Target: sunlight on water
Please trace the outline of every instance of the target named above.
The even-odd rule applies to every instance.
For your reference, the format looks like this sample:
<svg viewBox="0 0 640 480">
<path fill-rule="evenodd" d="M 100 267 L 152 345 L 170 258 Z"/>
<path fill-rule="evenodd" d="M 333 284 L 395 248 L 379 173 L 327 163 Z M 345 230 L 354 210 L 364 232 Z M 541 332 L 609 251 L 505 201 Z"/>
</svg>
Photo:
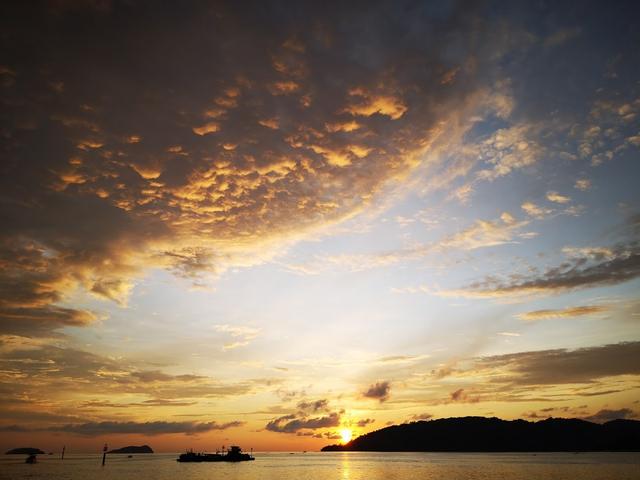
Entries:
<svg viewBox="0 0 640 480">
<path fill-rule="evenodd" d="M 569 479 L 592 480 L 637 480 L 640 476 L 640 453 L 583 453 L 579 454 L 561 453 L 538 454 L 426 453 L 382 453 L 348 452 L 322 453 L 256 453 L 256 461 L 233 464 L 210 463 L 182 464 L 175 461 L 177 455 L 171 454 L 136 455 L 132 457 L 109 455 L 106 467 L 100 467 L 100 457 L 95 455 L 68 455 L 64 461 L 50 456 L 40 456 L 37 465 L 24 464 L 24 457 L 3 455 L 0 459 L 0 479 L 18 480 L 22 479 L 107 480 L 141 480 L 145 479 L 164 480 L 182 479 L 187 480 L 212 480 L 220 478 L 231 480 L 332 480 L 372 480 L 429 479 L 463 480 L 564 480 Z"/>
<path fill-rule="evenodd" d="M 342 455 L 341 462 L 342 476 L 342 480 L 350 480 L 350 461 L 349 463 L 350 455 L 346 453 Z"/>
</svg>

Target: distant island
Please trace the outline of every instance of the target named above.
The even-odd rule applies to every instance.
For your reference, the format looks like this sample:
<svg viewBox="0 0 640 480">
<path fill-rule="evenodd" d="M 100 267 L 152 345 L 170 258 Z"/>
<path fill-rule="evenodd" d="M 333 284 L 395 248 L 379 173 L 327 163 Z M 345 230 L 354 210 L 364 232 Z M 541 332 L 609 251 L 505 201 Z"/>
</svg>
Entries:
<svg viewBox="0 0 640 480">
<path fill-rule="evenodd" d="M 45 454 L 45 452 L 41 450 L 36 448 L 27 447 L 24 447 L 20 448 L 16 448 L 8 451 L 4 454 L 20 454 L 24 455 L 25 454 L 30 455 L 41 454 Z"/>
<path fill-rule="evenodd" d="M 640 421 L 630 420 L 615 420 L 600 424 L 578 419 L 551 418 L 536 422 L 521 420 L 506 421 L 496 418 L 474 417 L 462 417 L 413 422 L 384 428 L 358 437 L 343 445 L 326 445 L 321 451 L 418 451 L 449 452 L 536 452 L 567 451 L 571 452 L 590 451 L 640 451 Z"/>
<path fill-rule="evenodd" d="M 147 445 L 140 446 L 127 446 L 119 449 L 115 449 L 108 452 L 110 454 L 143 454 L 154 453 L 151 447 Z"/>
</svg>

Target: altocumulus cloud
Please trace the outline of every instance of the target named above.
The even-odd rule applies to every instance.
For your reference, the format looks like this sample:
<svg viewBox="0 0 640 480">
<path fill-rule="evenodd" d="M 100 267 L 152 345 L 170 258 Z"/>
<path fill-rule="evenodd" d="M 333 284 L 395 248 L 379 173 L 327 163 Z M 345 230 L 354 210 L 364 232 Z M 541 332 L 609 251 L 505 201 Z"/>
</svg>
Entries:
<svg viewBox="0 0 640 480">
<path fill-rule="evenodd" d="M 4 148 L 0 186 L 3 193 L 0 205 L 0 330 L 46 336 L 65 326 L 85 326 L 96 319 L 90 310 L 59 307 L 70 291 L 79 288 L 89 294 L 123 304 L 147 267 L 162 267 L 196 282 L 221 274 L 229 265 L 264 261 L 301 236 L 352 216 L 419 166 L 426 152 L 472 110 L 493 109 L 490 67 L 483 74 L 477 67 L 491 64 L 503 40 L 471 4 L 452 4 L 443 10 L 420 4 L 371 3 L 363 16 L 361 6 L 344 4 L 330 9 L 310 3 L 290 5 L 287 9 L 267 8 L 258 1 L 250 7 L 229 2 L 155 5 L 151 16 L 143 4 L 117 2 L 96 6 L 93 2 L 37 4 L 14 1 L 4 6 L 0 24 L 7 46 L 0 61 Z M 442 40 L 453 34 L 463 49 L 452 55 L 441 48 Z M 244 249 L 230 249 L 240 236 Z"/>
</svg>

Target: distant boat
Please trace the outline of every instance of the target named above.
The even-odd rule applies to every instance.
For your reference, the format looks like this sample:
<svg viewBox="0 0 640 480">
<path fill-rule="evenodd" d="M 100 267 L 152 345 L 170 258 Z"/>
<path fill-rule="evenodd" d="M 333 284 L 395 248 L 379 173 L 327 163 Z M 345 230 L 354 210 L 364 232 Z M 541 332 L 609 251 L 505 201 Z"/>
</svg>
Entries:
<svg viewBox="0 0 640 480">
<path fill-rule="evenodd" d="M 253 456 L 243 452 L 239 446 L 231 446 L 226 454 L 214 453 L 216 454 L 202 453 L 197 453 L 190 451 L 180 455 L 177 461 L 180 462 L 231 462 L 252 461 L 256 459 Z"/>
<path fill-rule="evenodd" d="M 37 458 L 35 454 L 31 454 L 26 458 L 25 463 L 29 464 L 33 464 L 37 463 Z"/>
</svg>

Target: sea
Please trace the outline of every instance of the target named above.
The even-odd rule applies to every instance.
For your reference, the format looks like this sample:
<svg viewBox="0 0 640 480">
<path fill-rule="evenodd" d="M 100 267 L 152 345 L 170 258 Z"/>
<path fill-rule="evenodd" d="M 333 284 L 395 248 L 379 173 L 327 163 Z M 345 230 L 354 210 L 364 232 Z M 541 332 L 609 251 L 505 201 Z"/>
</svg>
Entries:
<svg viewBox="0 0 640 480">
<path fill-rule="evenodd" d="M 125 455 L 108 455 L 105 466 L 101 466 L 101 455 L 66 454 L 64 460 L 52 455 L 39 455 L 37 464 L 25 464 L 23 455 L 0 455 L 0 479 L 121 480 L 216 480 L 220 479 L 235 480 L 383 480 L 406 479 L 493 480 L 640 480 L 640 453 L 405 453 L 371 452 L 281 452 L 261 453 L 254 453 L 255 461 L 236 463 L 176 463 L 177 454 L 139 454 L 129 458 Z"/>
</svg>

